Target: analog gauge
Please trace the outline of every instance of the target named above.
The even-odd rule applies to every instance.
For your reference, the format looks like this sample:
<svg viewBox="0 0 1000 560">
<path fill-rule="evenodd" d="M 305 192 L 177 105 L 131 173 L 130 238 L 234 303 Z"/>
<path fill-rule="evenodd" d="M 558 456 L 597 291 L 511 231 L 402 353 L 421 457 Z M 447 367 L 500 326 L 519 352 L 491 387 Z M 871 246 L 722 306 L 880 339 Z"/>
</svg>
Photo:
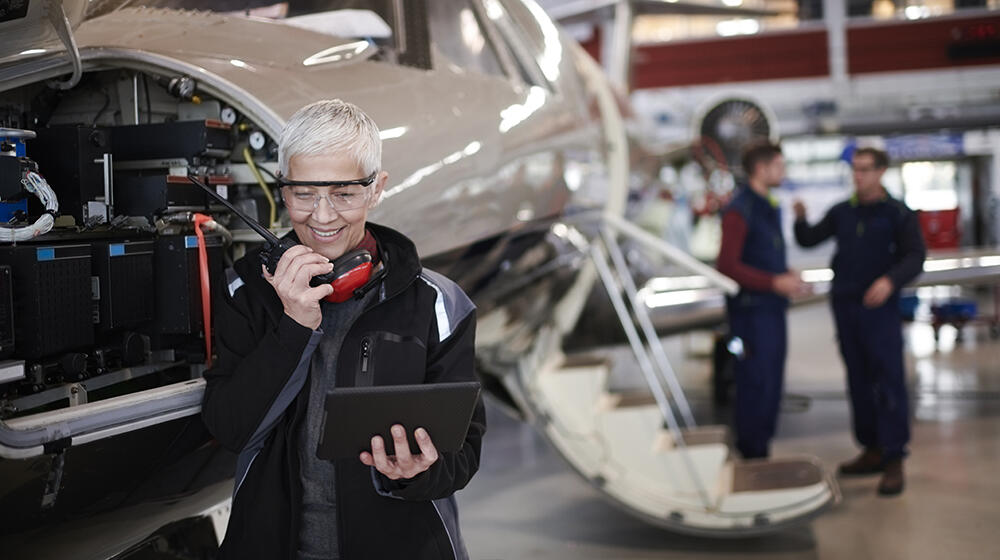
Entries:
<svg viewBox="0 0 1000 560">
<path fill-rule="evenodd" d="M 222 122 L 228 125 L 232 125 L 236 122 L 237 116 L 236 112 L 233 108 L 229 107 L 224 107 L 221 111 L 220 117 Z"/>
<path fill-rule="evenodd" d="M 252 149 L 256 151 L 262 150 L 264 148 L 266 141 L 266 137 L 262 132 L 258 131 L 253 131 L 249 136 L 249 144 Z"/>
</svg>

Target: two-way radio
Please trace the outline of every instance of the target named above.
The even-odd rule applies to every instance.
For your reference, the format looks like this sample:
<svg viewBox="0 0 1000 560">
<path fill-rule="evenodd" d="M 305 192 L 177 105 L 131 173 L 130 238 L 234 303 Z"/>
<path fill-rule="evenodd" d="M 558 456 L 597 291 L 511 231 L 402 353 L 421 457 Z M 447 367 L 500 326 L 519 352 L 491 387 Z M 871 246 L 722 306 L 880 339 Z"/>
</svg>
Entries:
<svg viewBox="0 0 1000 560">
<path fill-rule="evenodd" d="M 328 283 L 333 285 L 335 291 L 324 299 L 328 301 L 337 302 L 346 301 L 368 282 L 373 264 L 370 252 L 363 249 L 354 249 L 331 261 L 334 266 L 331 272 L 311 277 L 310 286 L 315 287 Z M 243 221 L 264 239 L 266 245 L 259 254 L 262 263 L 270 274 L 274 274 L 278 263 L 285 252 L 299 243 L 289 238 L 279 238 L 259 223 L 239 211 L 225 198 L 190 174 L 186 177 L 193 183 L 201 188 Z"/>
</svg>

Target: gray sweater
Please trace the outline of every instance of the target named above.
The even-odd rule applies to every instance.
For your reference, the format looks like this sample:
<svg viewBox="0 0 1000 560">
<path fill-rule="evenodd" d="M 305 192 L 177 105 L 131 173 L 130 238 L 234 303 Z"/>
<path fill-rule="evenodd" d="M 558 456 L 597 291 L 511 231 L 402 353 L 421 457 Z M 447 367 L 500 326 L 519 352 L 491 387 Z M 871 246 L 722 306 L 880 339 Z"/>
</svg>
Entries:
<svg viewBox="0 0 1000 560">
<path fill-rule="evenodd" d="M 323 334 L 318 347 L 312 357 L 310 372 L 310 389 L 307 415 L 299 436 L 300 477 L 303 489 L 302 516 L 299 534 L 298 553 L 300 560 L 329 560 L 339 558 L 337 531 L 337 511 L 334 466 L 332 462 L 317 458 L 315 453 L 322 431 L 323 408 L 326 395 L 335 385 L 338 354 L 349 327 L 361 313 L 368 302 L 376 296 L 378 290 L 371 290 L 360 300 L 353 298 L 341 303 L 321 302 L 323 316 L 321 327 Z"/>
</svg>

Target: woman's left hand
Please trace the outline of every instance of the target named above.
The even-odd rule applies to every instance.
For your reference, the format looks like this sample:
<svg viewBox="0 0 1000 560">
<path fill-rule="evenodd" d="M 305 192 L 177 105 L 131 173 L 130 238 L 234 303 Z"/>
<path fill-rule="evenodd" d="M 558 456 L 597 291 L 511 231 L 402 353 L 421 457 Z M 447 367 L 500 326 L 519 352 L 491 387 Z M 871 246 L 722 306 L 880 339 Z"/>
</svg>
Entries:
<svg viewBox="0 0 1000 560">
<path fill-rule="evenodd" d="M 374 436 L 371 441 L 372 452 L 361 452 L 360 459 L 363 464 L 374 467 L 381 473 L 392 480 L 412 478 L 429 469 L 438 459 L 438 453 L 427 431 L 422 428 L 418 428 L 413 432 L 421 452 L 416 455 L 411 454 L 404 427 L 398 424 L 391 427 L 391 432 L 396 453 L 393 457 L 386 455 L 384 442 L 381 436 Z"/>
</svg>

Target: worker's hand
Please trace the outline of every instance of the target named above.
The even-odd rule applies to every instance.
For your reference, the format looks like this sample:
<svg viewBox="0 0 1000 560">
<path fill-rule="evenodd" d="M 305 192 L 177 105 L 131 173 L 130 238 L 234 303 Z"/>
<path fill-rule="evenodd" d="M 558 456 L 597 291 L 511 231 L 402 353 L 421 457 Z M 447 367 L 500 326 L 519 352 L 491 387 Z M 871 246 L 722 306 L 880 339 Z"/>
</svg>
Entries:
<svg viewBox="0 0 1000 560">
<path fill-rule="evenodd" d="M 774 277 L 772 287 L 775 292 L 787 298 L 791 298 L 800 294 L 805 293 L 806 289 L 798 271 L 791 270 L 783 274 L 779 274 Z"/>
<path fill-rule="evenodd" d="M 334 291 L 332 285 L 326 284 L 310 288 L 309 283 L 313 276 L 330 272 L 334 266 L 329 260 L 305 245 L 295 245 L 283 254 L 277 265 L 273 276 L 267 272 L 266 268 L 262 265 L 263 276 L 274 288 L 283 305 L 285 314 L 300 324 L 314 330 L 321 326 L 322 314 L 319 301 Z"/>
<path fill-rule="evenodd" d="M 891 280 L 886 276 L 881 276 L 873 282 L 866 292 L 863 299 L 863 304 L 869 308 L 876 308 L 882 306 L 894 290 L 894 286 Z"/>
<path fill-rule="evenodd" d="M 376 434 L 371 440 L 372 452 L 364 452 L 360 453 L 360 459 L 363 464 L 374 467 L 381 473 L 392 480 L 412 478 L 429 469 L 438 460 L 438 452 L 426 430 L 418 427 L 413 434 L 422 453 L 412 456 L 404 427 L 397 424 L 392 426 L 391 431 L 396 454 L 392 456 L 387 456 L 382 438 Z"/>
<path fill-rule="evenodd" d="M 796 220 L 802 220 L 806 218 L 806 208 L 804 204 L 801 200 L 797 199 L 793 203 L 793 209 L 794 215 Z"/>
</svg>

